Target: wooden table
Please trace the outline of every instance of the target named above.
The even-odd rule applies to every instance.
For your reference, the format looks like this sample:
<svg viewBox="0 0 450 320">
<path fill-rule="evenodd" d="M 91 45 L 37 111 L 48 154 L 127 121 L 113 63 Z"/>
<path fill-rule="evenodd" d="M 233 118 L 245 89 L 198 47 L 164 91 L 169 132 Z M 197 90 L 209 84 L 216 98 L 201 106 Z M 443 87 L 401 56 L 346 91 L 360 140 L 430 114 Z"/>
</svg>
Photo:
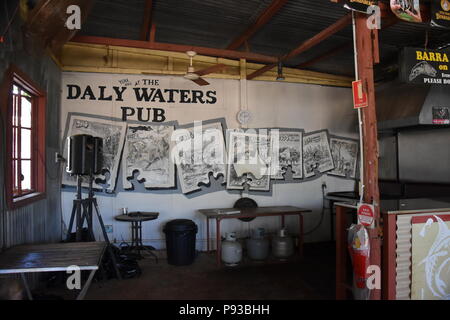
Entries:
<svg viewBox="0 0 450 320">
<path fill-rule="evenodd" d="M 106 247 L 106 242 L 79 242 L 75 243 L 65 243 L 34 245 L 22 245 L 11 248 L 0 254 L 0 274 L 20 274 L 29 299 L 32 300 L 32 296 L 24 273 L 55 272 L 66 272 L 70 266 L 78 266 L 81 271 L 86 270 L 90 271 L 89 277 L 77 297 L 77 301 L 83 299 L 88 290 L 96 271 L 98 270 Z"/>
<path fill-rule="evenodd" d="M 269 207 L 248 208 L 242 209 L 229 208 L 209 209 L 201 209 L 197 211 L 206 217 L 207 232 L 207 251 L 210 252 L 210 237 L 209 226 L 211 218 L 216 220 L 216 261 L 218 266 L 221 266 L 221 241 L 220 224 L 222 220 L 227 219 L 252 218 L 272 216 L 281 216 L 282 227 L 285 227 L 285 215 L 298 215 L 299 219 L 299 252 L 301 257 L 303 254 L 303 213 L 311 212 L 311 210 L 290 206 L 273 206 Z M 237 211 L 241 211 L 238 213 L 232 213 Z"/>
</svg>

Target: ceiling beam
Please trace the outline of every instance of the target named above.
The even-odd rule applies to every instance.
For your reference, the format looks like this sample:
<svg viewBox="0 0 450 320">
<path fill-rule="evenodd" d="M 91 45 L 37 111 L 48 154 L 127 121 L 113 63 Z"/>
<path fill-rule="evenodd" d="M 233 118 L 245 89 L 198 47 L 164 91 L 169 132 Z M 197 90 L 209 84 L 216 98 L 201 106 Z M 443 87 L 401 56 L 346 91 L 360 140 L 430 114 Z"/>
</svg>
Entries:
<svg viewBox="0 0 450 320">
<path fill-rule="evenodd" d="M 221 72 L 221 71 L 227 67 L 225 64 L 221 63 L 219 63 L 206 68 L 195 72 L 197 74 L 200 76 L 208 75 L 208 74 Z"/>
<path fill-rule="evenodd" d="M 185 75 L 189 60 L 188 56 L 184 53 L 134 48 L 87 44 L 70 42 L 64 46 L 60 57 L 62 71 L 108 73 L 115 74 L 162 75 L 181 76 Z M 248 62 L 244 59 L 227 59 L 197 55 L 196 60 L 197 73 L 201 73 L 206 71 L 213 72 L 201 77 L 239 80 L 247 74 L 264 66 L 259 63 Z M 283 73 L 285 77 L 285 82 L 294 83 L 302 83 L 344 87 L 351 87 L 352 78 L 290 68 L 284 68 Z M 277 73 L 272 71 L 253 80 L 262 81 L 273 81 Z M 220 63 L 227 66 L 220 71 L 216 65 Z"/>
<path fill-rule="evenodd" d="M 277 63 L 278 58 L 271 56 L 249 52 L 245 52 L 230 50 L 196 46 L 182 45 L 176 44 L 155 42 L 136 40 L 132 40 L 113 38 L 86 36 L 76 36 L 70 41 L 74 42 L 91 44 L 106 45 L 124 47 L 138 48 L 155 50 L 179 52 L 194 51 L 201 55 L 234 59 L 247 59 L 248 61 L 252 61 L 266 63 Z"/>
<path fill-rule="evenodd" d="M 149 35 L 150 29 L 152 26 L 153 6 L 153 0 L 146 0 L 145 3 L 144 15 L 140 36 L 140 40 L 147 41 L 149 40 Z"/>
<path fill-rule="evenodd" d="M 235 50 L 242 46 L 246 41 L 250 39 L 256 32 L 269 22 L 272 17 L 286 4 L 288 0 L 273 0 L 271 4 L 262 12 L 255 22 L 255 23 L 248 27 L 244 32 L 231 42 L 227 49 L 231 50 Z"/>
<path fill-rule="evenodd" d="M 151 42 L 155 42 L 156 30 L 156 24 L 154 23 L 152 23 L 150 31 L 149 39 L 147 39 Z"/>
<path fill-rule="evenodd" d="M 319 33 L 313 37 L 304 42 L 299 46 L 283 57 L 282 60 L 287 60 L 300 54 L 310 49 L 343 29 L 347 26 L 351 24 L 352 20 L 351 14 L 347 14 L 336 22 Z"/>
<path fill-rule="evenodd" d="M 339 53 L 344 50 L 352 47 L 352 42 L 348 42 L 333 48 L 330 50 L 320 55 L 302 63 L 295 67 L 301 69 L 308 67 L 326 59 Z"/>
<path fill-rule="evenodd" d="M 277 64 L 269 64 L 255 71 L 248 75 L 247 76 L 247 80 L 251 80 L 269 71 L 274 68 Z"/>
<path fill-rule="evenodd" d="M 328 51 L 318 56 L 300 64 L 295 68 L 297 68 L 301 69 L 307 67 L 308 67 L 333 56 L 344 50 L 353 46 L 353 42 L 349 41 L 348 43 L 343 44 Z M 384 30 L 396 24 L 400 21 L 398 18 L 394 17 L 389 17 L 391 18 L 385 19 L 382 23 L 381 31 L 382 30 Z"/>
<path fill-rule="evenodd" d="M 347 14 L 336 22 L 330 26 L 320 32 L 311 38 L 305 41 L 300 45 L 287 54 L 281 57 L 280 60 L 284 61 L 294 57 L 310 49 L 331 36 L 340 31 L 351 23 L 352 19 L 351 14 Z M 259 75 L 274 68 L 278 64 L 274 63 L 264 67 L 248 75 L 246 79 L 250 80 Z"/>
</svg>

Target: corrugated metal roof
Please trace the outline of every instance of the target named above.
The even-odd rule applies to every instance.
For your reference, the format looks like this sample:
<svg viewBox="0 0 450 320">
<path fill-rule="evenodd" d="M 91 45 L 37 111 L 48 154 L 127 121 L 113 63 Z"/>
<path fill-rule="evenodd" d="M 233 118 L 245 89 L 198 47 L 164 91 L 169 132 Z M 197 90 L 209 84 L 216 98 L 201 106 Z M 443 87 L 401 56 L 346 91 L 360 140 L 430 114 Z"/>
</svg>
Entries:
<svg viewBox="0 0 450 320">
<path fill-rule="evenodd" d="M 141 25 L 142 25 L 144 16 L 145 0 L 95 0 L 95 3 L 87 20 L 83 25 L 80 34 L 98 36 L 138 40 L 140 35 Z"/>
<path fill-rule="evenodd" d="M 226 48 L 236 35 L 241 33 L 245 27 L 253 22 L 266 7 L 270 4 L 271 0 L 249 0 L 245 1 L 233 0 L 187 0 L 183 1 L 171 0 L 155 2 L 153 19 L 157 25 L 156 41 L 204 46 L 209 47 L 222 48 Z"/>
<path fill-rule="evenodd" d="M 153 21 L 157 24 L 156 41 L 161 42 L 183 44 L 217 48 L 225 48 L 239 35 L 256 20 L 263 10 L 269 6 L 272 0 L 153 0 Z M 287 53 L 349 12 L 341 6 L 326 0 L 290 0 L 270 21 L 249 40 L 250 51 L 268 55 L 279 56 Z M 81 34 L 138 40 L 144 16 L 145 0 L 97 0 L 87 22 L 83 27 Z M 432 29 L 424 24 L 402 22 L 380 32 L 381 50 L 381 58 L 390 60 L 398 54 L 398 50 L 405 46 L 424 46 L 428 30 L 428 47 L 434 48 L 450 42 L 450 33 L 442 30 Z M 285 62 L 289 66 L 295 66 L 318 56 L 338 46 L 352 41 L 352 31 L 350 25 L 317 46 Z M 346 75 L 353 74 L 353 59 L 352 48 L 350 47 L 329 58 L 306 68 L 311 70 Z"/>
</svg>

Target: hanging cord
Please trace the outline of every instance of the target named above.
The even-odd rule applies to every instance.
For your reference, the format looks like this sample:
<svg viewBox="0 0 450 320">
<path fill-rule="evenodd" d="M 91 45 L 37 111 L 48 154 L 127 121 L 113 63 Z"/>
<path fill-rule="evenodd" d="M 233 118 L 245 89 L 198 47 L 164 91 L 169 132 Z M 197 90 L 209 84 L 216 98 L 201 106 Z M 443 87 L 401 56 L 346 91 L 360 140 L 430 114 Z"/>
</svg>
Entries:
<svg viewBox="0 0 450 320">
<path fill-rule="evenodd" d="M 46 175 L 50 180 L 58 180 L 59 176 L 58 171 L 59 171 L 58 169 L 55 176 L 50 175 L 50 169 L 49 171 L 47 164 L 42 155 L 39 151 L 40 150 L 35 149 L 36 153 L 37 153 L 40 160 L 44 167 Z M 59 166 L 59 161 L 57 165 Z"/>
<path fill-rule="evenodd" d="M 248 87 L 247 80 L 245 79 L 240 79 L 240 111 L 248 111 Z M 248 183 L 248 173 L 247 175 L 247 179 L 242 190 L 240 190 L 240 196 L 242 199 L 245 195 L 248 196 L 250 189 L 250 187 Z M 243 123 L 239 122 L 239 130 L 241 131 L 244 129 L 242 124 Z M 249 123 L 245 124 L 245 129 L 248 129 L 248 124 Z M 243 97 L 243 92 L 244 90 L 245 91 L 245 97 Z M 235 151 L 233 147 L 233 152 L 237 152 Z M 242 68 L 242 65 L 239 66 Z M 244 85 L 245 86 L 245 90 L 244 89 Z"/>
<path fill-rule="evenodd" d="M 0 219 L 2 219 L 2 228 L 1 232 L 2 240 L 2 248 L 0 248 L 1 252 L 6 248 L 7 238 L 6 229 L 7 231 L 6 222 L 6 210 L 7 206 L 6 199 L 6 180 L 5 173 L 7 172 L 6 167 L 5 157 L 3 157 L 3 181 L 1 193 L 2 197 L 0 207 Z M 4 156 L 6 153 L 6 130 L 4 118 L 2 112 L 0 112 L 0 120 L 1 138 L 2 136 L 0 147 L 1 147 L 0 151 Z"/>
<path fill-rule="evenodd" d="M 62 199 L 62 184 L 64 165 L 60 165 L 58 169 L 58 177 L 56 183 L 58 183 L 59 187 L 59 203 L 60 211 L 61 217 L 60 215 L 61 225 L 61 237 L 64 235 L 66 238 L 69 231 L 67 226 L 64 220 L 63 210 Z"/>
<path fill-rule="evenodd" d="M 425 38 L 424 49 L 427 50 L 429 41 L 429 29 L 426 29 L 425 34 Z"/>
<path fill-rule="evenodd" d="M 18 12 L 18 10 L 20 6 L 20 1 L 18 4 L 16 8 L 13 13 L 12 17 L 10 18 L 9 19 L 8 10 L 9 12 L 8 8 L 7 1 L 4 2 L 5 6 L 5 9 L 6 21 L 8 21 L 6 28 L 0 36 L 0 37 L 4 42 L 4 39 L 10 28 Z"/>
<path fill-rule="evenodd" d="M 314 228 L 307 232 L 304 232 L 303 235 L 308 235 L 312 233 L 318 229 L 322 224 L 324 219 L 325 207 L 325 201 L 326 191 L 325 193 L 327 186 L 326 188 L 326 184 L 322 184 L 322 206 L 321 215 L 320 219 L 318 223 Z"/>
<path fill-rule="evenodd" d="M 64 239 L 67 238 L 68 235 L 71 230 L 68 230 L 68 227 L 64 220 L 63 209 L 63 203 L 62 205 L 63 200 L 62 183 L 64 166 L 61 166 L 59 169 L 59 178 L 57 182 L 59 183 L 59 192 L 60 202 L 59 200 L 60 206 L 61 218 L 61 234 L 62 238 L 64 235 Z"/>
<path fill-rule="evenodd" d="M 360 187 L 359 185 L 360 200 L 361 204 L 363 202 L 364 192 L 365 187 L 364 182 L 364 150 L 363 135 L 363 131 L 362 112 L 360 108 L 358 108 L 358 125 L 359 129 L 360 151 Z M 359 80 L 358 67 L 358 57 L 356 37 L 356 26 L 355 13 L 356 12 L 352 11 L 352 21 L 353 35 L 354 53 L 355 75 L 355 80 Z"/>
</svg>

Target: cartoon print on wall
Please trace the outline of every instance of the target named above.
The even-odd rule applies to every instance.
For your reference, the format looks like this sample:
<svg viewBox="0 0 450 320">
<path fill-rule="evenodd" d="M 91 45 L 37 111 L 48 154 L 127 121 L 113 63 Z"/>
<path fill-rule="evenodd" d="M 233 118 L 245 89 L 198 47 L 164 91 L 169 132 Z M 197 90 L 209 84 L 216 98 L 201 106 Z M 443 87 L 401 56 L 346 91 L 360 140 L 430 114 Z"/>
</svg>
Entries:
<svg viewBox="0 0 450 320">
<path fill-rule="evenodd" d="M 123 169 L 123 188 L 128 189 L 133 187 L 129 179 L 133 177 L 133 172 L 137 170 L 139 174 L 137 178 L 139 182 L 143 181 L 145 188 L 170 188 L 175 186 L 175 175 L 174 164 L 170 155 L 172 147 L 171 137 L 174 130 L 173 126 L 156 125 L 144 126 L 128 126 L 122 159 Z"/>
<path fill-rule="evenodd" d="M 201 189 L 200 184 L 208 185 L 210 182 L 210 173 L 215 180 L 222 176 L 225 183 L 226 167 L 225 163 L 226 157 L 226 152 L 222 126 L 220 122 L 206 125 L 196 126 L 184 129 L 177 129 L 174 133 L 175 146 L 173 150 L 175 154 L 173 155 L 178 171 L 182 192 L 185 194 Z"/>
<path fill-rule="evenodd" d="M 272 179 L 284 179 L 284 175 L 286 172 L 288 166 L 291 166 L 292 176 L 295 179 L 301 179 L 303 176 L 303 150 L 302 146 L 303 142 L 303 133 L 300 131 L 279 131 L 278 136 L 278 152 L 276 152 L 275 147 L 274 135 L 272 135 L 271 144 L 272 142 L 272 156 L 274 157 L 278 154 L 278 168 L 272 161 L 272 168 L 273 172 Z"/>
<path fill-rule="evenodd" d="M 84 134 L 91 135 L 95 137 L 99 137 L 103 139 L 102 158 L 102 174 L 95 176 L 93 187 L 100 189 L 104 188 L 99 184 L 103 183 L 107 185 L 107 191 L 109 192 L 114 191 L 116 182 L 119 164 L 125 137 L 126 129 L 126 124 L 122 122 L 113 121 L 81 116 L 70 116 L 69 114 L 70 119 L 67 137 L 79 134 Z M 76 177 L 71 175 L 64 171 L 62 182 L 65 185 L 76 186 Z M 67 155 L 67 138 L 64 147 L 64 155 Z M 106 171 L 109 173 L 109 177 L 105 175 Z"/>
<path fill-rule="evenodd" d="M 450 300 L 450 214 L 440 215 L 412 217 L 412 270 L 411 299 L 416 300 Z"/>
<path fill-rule="evenodd" d="M 401 19 L 412 22 L 420 22 L 422 21 L 420 9 L 420 0 L 390 0 L 391 9 L 395 15 Z"/>
<path fill-rule="evenodd" d="M 323 130 L 318 132 L 309 134 L 303 137 L 303 156 L 305 177 L 310 177 L 315 175 L 317 171 L 321 173 L 334 169 L 333 160 L 328 140 L 328 136 L 326 130 Z"/>
<path fill-rule="evenodd" d="M 234 131 L 229 131 L 228 148 L 227 183 L 227 189 L 232 189 L 243 190 L 246 183 L 249 187 L 249 190 L 253 190 L 266 191 L 270 190 L 270 168 L 271 142 L 268 134 L 259 134 L 252 132 L 245 132 L 236 130 Z"/>
<path fill-rule="evenodd" d="M 336 138 L 330 138 L 330 146 L 335 167 L 335 168 L 327 173 L 329 174 L 343 177 L 354 178 L 356 177 L 356 171 L 358 155 L 358 142 L 353 140 Z"/>
</svg>

